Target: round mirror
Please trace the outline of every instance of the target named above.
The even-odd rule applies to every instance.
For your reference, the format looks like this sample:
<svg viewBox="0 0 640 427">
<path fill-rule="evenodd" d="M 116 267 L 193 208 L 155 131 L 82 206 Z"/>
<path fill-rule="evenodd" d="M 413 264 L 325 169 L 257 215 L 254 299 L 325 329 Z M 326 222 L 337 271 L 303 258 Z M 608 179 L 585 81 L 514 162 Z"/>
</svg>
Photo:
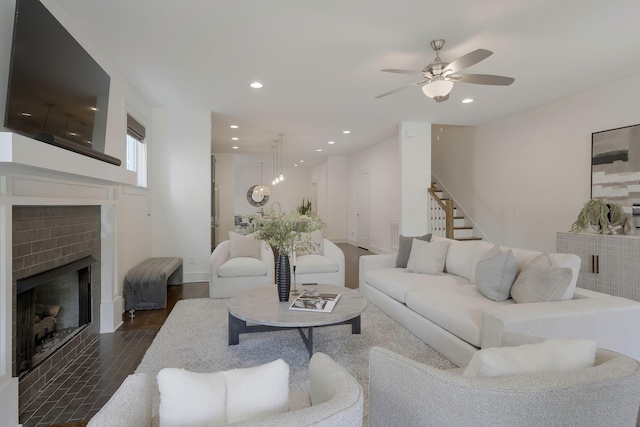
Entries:
<svg viewBox="0 0 640 427">
<path fill-rule="evenodd" d="M 248 191 L 246 196 L 248 201 L 252 206 L 261 207 L 265 205 L 268 201 L 270 193 L 269 189 L 267 187 L 260 185 L 255 185 L 250 187 Z"/>
</svg>

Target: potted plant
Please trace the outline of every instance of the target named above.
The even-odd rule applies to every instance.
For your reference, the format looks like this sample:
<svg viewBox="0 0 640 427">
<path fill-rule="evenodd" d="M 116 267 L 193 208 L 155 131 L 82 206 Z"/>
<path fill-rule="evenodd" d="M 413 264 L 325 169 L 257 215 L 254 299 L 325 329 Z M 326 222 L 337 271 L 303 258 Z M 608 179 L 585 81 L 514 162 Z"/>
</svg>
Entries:
<svg viewBox="0 0 640 427">
<path fill-rule="evenodd" d="M 302 251 L 312 249 L 314 245 L 311 241 L 310 233 L 325 227 L 325 223 L 317 216 L 310 212 L 306 215 L 302 215 L 294 211 L 283 214 L 278 214 L 272 209 L 267 209 L 260 215 L 255 216 L 246 232 L 253 233 L 256 238 L 267 243 L 277 250 L 278 254 L 277 275 L 278 290 L 280 301 L 287 301 L 291 282 L 289 256 L 296 250 Z"/>
<path fill-rule="evenodd" d="M 303 199 L 302 204 L 297 207 L 297 210 L 300 215 L 305 215 L 309 213 L 311 213 L 311 203 L 310 199 L 304 198 Z"/>
<path fill-rule="evenodd" d="M 590 200 L 585 203 L 576 220 L 572 225 L 571 232 L 582 232 L 590 228 L 592 228 L 600 234 L 609 234 L 612 228 L 623 224 L 625 217 L 625 213 L 620 205 L 613 203 L 606 203 L 600 198 Z"/>
</svg>

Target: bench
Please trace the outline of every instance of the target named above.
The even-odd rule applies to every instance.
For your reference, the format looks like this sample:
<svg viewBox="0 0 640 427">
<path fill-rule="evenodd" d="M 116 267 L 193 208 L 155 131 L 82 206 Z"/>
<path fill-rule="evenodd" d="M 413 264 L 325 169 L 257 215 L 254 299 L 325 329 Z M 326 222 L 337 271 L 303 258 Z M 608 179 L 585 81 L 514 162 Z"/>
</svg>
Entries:
<svg viewBox="0 0 640 427">
<path fill-rule="evenodd" d="M 124 296 L 125 310 L 129 311 L 132 318 L 135 310 L 148 310 L 166 308 L 167 302 L 167 285 L 181 284 L 183 280 L 183 260 L 179 257 L 157 257 L 148 259 L 131 269 L 127 274 L 124 281 Z"/>
</svg>

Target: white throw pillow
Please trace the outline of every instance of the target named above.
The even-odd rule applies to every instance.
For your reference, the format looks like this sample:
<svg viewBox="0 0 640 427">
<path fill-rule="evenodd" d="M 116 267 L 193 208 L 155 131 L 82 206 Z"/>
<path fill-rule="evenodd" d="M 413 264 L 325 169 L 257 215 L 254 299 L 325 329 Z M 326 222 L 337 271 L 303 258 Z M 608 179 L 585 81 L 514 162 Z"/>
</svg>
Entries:
<svg viewBox="0 0 640 427">
<path fill-rule="evenodd" d="M 580 338 L 571 338 L 569 339 L 550 339 L 539 343 L 510 347 L 501 347 L 482 349 L 474 354 L 469 364 L 463 373 L 464 377 L 497 377 L 543 373 L 547 372 L 562 371 L 593 367 L 598 346 L 597 341 Z"/>
<path fill-rule="evenodd" d="M 242 421 L 250 420 L 289 411 L 289 366 L 281 359 L 277 360 L 260 366 L 213 373 L 195 373 L 183 369 L 171 368 L 162 369 L 158 374 L 157 379 L 160 392 L 160 405 L 159 409 L 160 427 L 174 427 L 217 426 Z"/>
<path fill-rule="evenodd" d="M 229 248 L 230 253 L 229 258 L 245 257 L 250 257 L 260 259 L 260 242 L 251 234 L 247 235 L 243 235 L 230 231 L 229 234 L 230 243 Z"/>
<path fill-rule="evenodd" d="M 183 369 L 171 368 L 165 368 L 158 373 L 157 380 L 160 393 L 160 400 L 159 411 L 160 427 L 199 426 L 217 426 L 226 424 L 226 382 L 222 373 L 195 373 Z"/>
<path fill-rule="evenodd" d="M 548 253 L 542 253 L 531 261 L 518 276 L 511 289 L 511 295 L 514 301 L 518 303 L 544 302 L 553 301 L 560 301 L 572 282 L 573 272 L 571 268 L 567 268 L 553 267 Z"/>
<path fill-rule="evenodd" d="M 415 273 L 436 275 L 443 274 L 449 242 L 445 241 L 433 242 L 428 242 L 414 238 L 409 259 L 407 263 L 407 271 Z"/>
<path fill-rule="evenodd" d="M 517 264 L 511 250 L 503 253 L 497 244 L 476 264 L 476 272 L 475 276 L 477 289 L 486 297 L 490 299 L 498 302 L 507 300 L 510 296 L 510 291 L 515 279 L 517 275 Z"/>
<path fill-rule="evenodd" d="M 286 412 L 289 410 L 289 366 L 282 359 L 278 360 L 256 367 L 226 371 L 222 373 L 225 377 L 227 384 L 227 400 L 226 405 L 227 423 L 250 420 L 264 417 L 268 415 Z"/>
</svg>

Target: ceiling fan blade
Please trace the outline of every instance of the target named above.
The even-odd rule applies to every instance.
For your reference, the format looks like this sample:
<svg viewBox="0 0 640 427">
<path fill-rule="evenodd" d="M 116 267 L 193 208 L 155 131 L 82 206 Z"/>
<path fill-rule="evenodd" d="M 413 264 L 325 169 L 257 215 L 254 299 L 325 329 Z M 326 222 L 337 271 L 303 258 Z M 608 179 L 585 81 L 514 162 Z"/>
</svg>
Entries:
<svg viewBox="0 0 640 427">
<path fill-rule="evenodd" d="M 485 49 L 477 49 L 459 58 L 448 64 L 445 70 L 446 73 L 452 74 L 469 67 L 485 59 L 493 54 L 493 52 Z"/>
<path fill-rule="evenodd" d="M 377 96 L 374 98 L 379 98 L 387 96 L 401 91 L 412 87 L 421 86 L 429 82 L 427 81 L 429 80 L 421 80 L 423 81 L 416 82 L 384 93 Z"/>
<path fill-rule="evenodd" d="M 379 71 L 385 72 L 401 74 L 420 75 L 423 73 L 421 71 L 417 71 L 398 69 L 383 69 Z"/>
<path fill-rule="evenodd" d="M 512 84 L 515 80 L 514 78 L 502 76 L 493 75 L 477 74 L 464 74 L 460 75 L 452 75 L 446 76 L 450 79 L 456 82 L 460 82 L 477 84 L 490 85 L 499 85 L 506 86 Z"/>
</svg>

